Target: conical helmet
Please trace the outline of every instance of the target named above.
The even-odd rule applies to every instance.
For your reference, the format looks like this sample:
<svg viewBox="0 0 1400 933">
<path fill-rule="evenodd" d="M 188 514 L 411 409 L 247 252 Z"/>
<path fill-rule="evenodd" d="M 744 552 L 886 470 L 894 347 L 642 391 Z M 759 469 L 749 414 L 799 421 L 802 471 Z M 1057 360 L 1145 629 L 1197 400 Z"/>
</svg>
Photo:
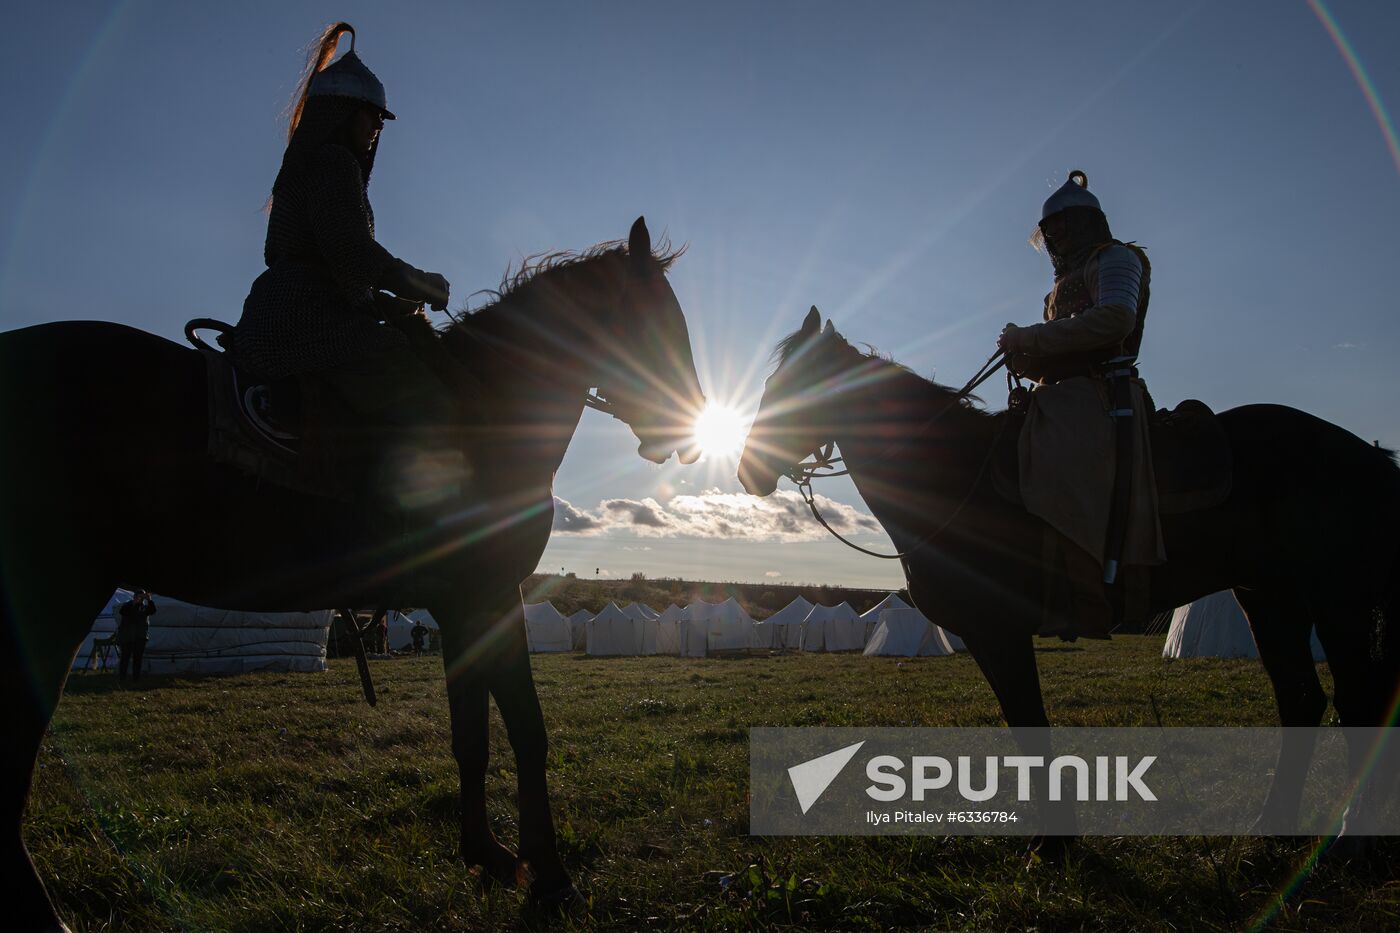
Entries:
<svg viewBox="0 0 1400 933">
<path fill-rule="evenodd" d="M 355 35 L 353 29 L 347 29 L 351 37 L 351 49 L 339 59 L 315 74 L 312 79 L 307 93 L 307 97 L 334 96 L 343 97 L 361 101 L 379 109 L 386 120 L 396 119 L 395 115 L 387 110 L 385 90 L 381 81 L 360 59 L 354 49 Z"/>
<path fill-rule="evenodd" d="M 1076 170 L 1070 172 L 1065 183 L 1045 200 L 1042 209 L 1042 220 L 1065 209 L 1073 207 L 1089 207 L 1102 211 L 1099 200 L 1087 189 L 1087 175 L 1081 170 Z"/>
</svg>

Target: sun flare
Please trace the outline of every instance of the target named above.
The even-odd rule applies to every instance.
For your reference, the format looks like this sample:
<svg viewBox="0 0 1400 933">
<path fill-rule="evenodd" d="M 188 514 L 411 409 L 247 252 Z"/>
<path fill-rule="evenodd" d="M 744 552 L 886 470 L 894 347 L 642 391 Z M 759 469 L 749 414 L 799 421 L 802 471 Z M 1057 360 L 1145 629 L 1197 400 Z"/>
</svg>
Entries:
<svg viewBox="0 0 1400 933">
<path fill-rule="evenodd" d="M 696 417 L 694 425 L 694 440 L 708 458 L 735 458 L 741 452 L 746 439 L 748 426 L 740 413 L 731 406 L 710 402 Z"/>
</svg>

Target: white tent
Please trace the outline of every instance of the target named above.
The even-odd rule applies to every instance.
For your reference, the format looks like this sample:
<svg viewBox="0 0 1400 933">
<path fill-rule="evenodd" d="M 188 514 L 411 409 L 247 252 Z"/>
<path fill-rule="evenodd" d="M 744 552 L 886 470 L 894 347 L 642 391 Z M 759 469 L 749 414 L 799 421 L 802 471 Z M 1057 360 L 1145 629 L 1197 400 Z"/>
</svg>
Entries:
<svg viewBox="0 0 1400 933">
<path fill-rule="evenodd" d="M 721 603 L 693 602 L 683 609 L 679 628 L 680 654 L 689 657 L 703 657 L 716 652 L 748 650 L 754 621 L 733 597 Z"/>
<path fill-rule="evenodd" d="M 884 609 L 869 642 L 865 647 L 864 654 L 868 656 L 903 656 L 907 657 L 952 655 L 954 651 L 947 641 L 942 630 L 932 624 L 919 610 L 912 608 Z"/>
<path fill-rule="evenodd" d="M 799 649 L 801 644 L 802 623 L 814 605 L 800 595 L 790 603 L 767 618 L 753 624 L 751 639 L 751 647 L 762 649 Z"/>
<path fill-rule="evenodd" d="M 392 650 L 404 650 L 412 647 L 412 629 L 416 623 L 421 621 L 425 627 L 434 630 L 439 630 L 438 624 L 427 609 L 419 608 L 407 613 L 392 611 L 388 613 L 388 647 Z M 424 646 L 427 647 L 431 636 L 424 639 Z"/>
<path fill-rule="evenodd" d="M 632 618 L 637 619 L 642 621 L 655 620 L 659 618 L 659 613 L 644 604 L 633 602 L 624 607 L 621 607 L 622 612 Z"/>
<path fill-rule="evenodd" d="M 701 600 L 695 600 L 682 609 L 681 619 L 684 621 L 701 620 L 707 619 L 716 612 L 723 603 L 712 603 Z"/>
<path fill-rule="evenodd" d="M 529 651 L 538 653 L 555 652 L 568 652 L 573 648 L 572 635 L 568 621 L 549 601 L 534 604 L 524 603 L 524 617 Z"/>
<path fill-rule="evenodd" d="M 682 610 L 673 603 L 656 618 L 642 621 L 642 655 L 680 655 L 680 627 Z"/>
<path fill-rule="evenodd" d="M 696 600 L 684 607 L 678 627 L 680 654 L 687 657 L 703 657 L 707 656 L 708 640 L 708 622 L 721 604 Z"/>
<path fill-rule="evenodd" d="M 156 613 L 151 616 L 142 669 L 143 674 L 219 674 L 258 671 L 324 671 L 326 667 L 326 644 L 333 611 L 271 613 L 229 611 L 198 606 L 155 594 Z M 131 598 L 129 593 L 118 591 L 98 619 L 74 662 L 76 668 L 86 667 L 93 639 L 115 632 L 117 607 Z M 116 665 L 115 652 L 109 657 L 109 665 Z"/>
<path fill-rule="evenodd" d="M 627 656 L 640 654 L 642 646 L 642 622 L 630 617 L 610 601 L 599 614 L 587 622 L 587 654 L 597 656 Z"/>
<path fill-rule="evenodd" d="M 904 609 L 911 608 L 895 593 L 890 593 L 872 608 L 859 616 L 864 626 L 864 642 L 868 643 L 881 617 L 881 613 L 888 609 Z"/>
<path fill-rule="evenodd" d="M 844 601 L 836 607 L 815 605 L 804 621 L 801 647 L 803 651 L 861 651 L 864 646 L 864 624 L 848 603 Z"/>
<path fill-rule="evenodd" d="M 1257 658 L 1258 654 L 1248 622 L 1231 591 L 1221 591 L 1174 610 L 1163 651 L 1163 658 L 1205 656 L 1228 658 Z M 1312 655 L 1315 661 L 1325 660 L 1325 654 L 1314 630 L 1311 636 Z"/>
<path fill-rule="evenodd" d="M 587 643 L 587 622 L 593 618 L 593 614 L 586 610 L 580 609 L 567 618 L 570 629 L 573 650 L 584 650 Z"/>
<path fill-rule="evenodd" d="M 707 652 L 712 653 L 726 651 L 746 651 L 750 644 L 754 621 L 744 608 L 732 597 L 720 605 L 719 610 L 710 618 L 710 625 L 707 635 Z"/>
</svg>

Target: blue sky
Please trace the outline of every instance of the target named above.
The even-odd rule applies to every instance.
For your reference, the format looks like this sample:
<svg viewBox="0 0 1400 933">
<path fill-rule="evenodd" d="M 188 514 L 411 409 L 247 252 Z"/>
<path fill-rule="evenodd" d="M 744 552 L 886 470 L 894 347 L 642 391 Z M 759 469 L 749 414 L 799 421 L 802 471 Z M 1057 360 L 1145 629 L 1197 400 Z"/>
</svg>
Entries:
<svg viewBox="0 0 1400 933">
<path fill-rule="evenodd" d="M 986 358 L 1003 323 L 1038 319 L 1050 264 L 1025 243 L 1044 198 L 1072 167 L 1085 169 L 1119 236 L 1144 243 L 1154 263 L 1153 298 L 1142 362 L 1159 405 L 1197 396 L 1219 409 L 1262 400 L 1295 405 L 1389 446 L 1400 446 L 1395 283 L 1400 176 L 1386 104 L 1400 100 L 1400 5 L 1347 2 L 1118 3 L 705 3 L 683 7 L 636 3 L 116 3 L 24 4 L 9 10 L 0 48 L 8 116 L 0 173 L 0 327 L 77 317 L 122 321 L 174 339 L 192 316 L 235 318 L 261 263 L 265 200 L 281 156 L 286 107 L 308 42 L 323 24 L 342 17 L 358 26 L 360 54 L 384 81 L 398 121 L 386 127 L 371 189 L 381 242 L 411 263 L 446 274 L 458 296 L 495 285 L 508 264 L 527 254 L 621 237 L 637 214 L 691 247 L 671 275 L 690 322 L 705 391 L 753 411 L 773 344 L 815 303 L 846 333 L 945 383 L 960 383 Z M 637 458 L 626 427 L 589 411 L 558 476 L 556 493 L 575 510 L 596 512 L 605 499 L 663 515 L 665 535 L 618 527 L 596 536 L 555 535 L 541 568 L 706 578 L 899 586 L 898 570 L 822 538 L 778 541 L 760 513 L 746 538 L 713 538 L 713 515 L 743 515 L 731 462 L 654 466 Z M 826 492 L 837 504 L 865 511 L 850 484 L 837 479 Z M 1329 16 L 1350 40 L 1363 82 L 1323 23 Z M 857 538 L 868 546 L 889 546 L 874 532 Z"/>
</svg>

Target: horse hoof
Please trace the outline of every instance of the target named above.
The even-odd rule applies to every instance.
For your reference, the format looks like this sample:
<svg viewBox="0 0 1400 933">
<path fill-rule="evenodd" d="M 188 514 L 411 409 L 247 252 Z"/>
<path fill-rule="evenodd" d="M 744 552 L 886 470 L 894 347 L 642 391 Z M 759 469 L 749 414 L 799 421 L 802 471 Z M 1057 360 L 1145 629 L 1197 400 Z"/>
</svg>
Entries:
<svg viewBox="0 0 1400 933">
<path fill-rule="evenodd" d="M 514 888 L 520 885 L 523 878 L 524 866 L 520 859 L 502 847 L 499 852 L 488 858 L 468 862 L 479 869 L 478 876 L 484 891 L 489 892 L 504 888 Z"/>
<path fill-rule="evenodd" d="M 1037 860 L 1052 865 L 1059 865 L 1063 863 L 1068 855 L 1075 837 L 1069 836 L 1038 836 L 1033 837 L 1027 851 L 1027 863 L 1032 866 Z"/>
<path fill-rule="evenodd" d="M 528 897 L 528 902 L 531 909 L 542 913 L 559 914 L 571 913 L 582 910 L 585 906 L 585 900 L 572 882 L 567 879 L 558 885 L 546 887 L 536 883 L 531 886 Z"/>
</svg>

